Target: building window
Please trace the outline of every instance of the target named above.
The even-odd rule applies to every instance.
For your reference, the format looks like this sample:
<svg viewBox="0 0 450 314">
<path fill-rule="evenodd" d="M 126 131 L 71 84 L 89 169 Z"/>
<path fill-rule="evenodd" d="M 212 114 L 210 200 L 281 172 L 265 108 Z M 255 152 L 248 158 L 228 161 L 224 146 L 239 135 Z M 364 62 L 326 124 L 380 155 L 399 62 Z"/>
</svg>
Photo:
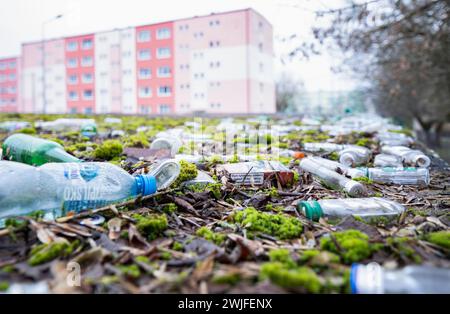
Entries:
<svg viewBox="0 0 450 314">
<path fill-rule="evenodd" d="M 78 93 L 75 91 L 70 91 L 68 97 L 70 101 L 77 101 L 78 99 Z"/>
<path fill-rule="evenodd" d="M 170 113 L 171 109 L 170 111 L 170 106 L 166 104 L 161 104 L 163 105 L 159 105 L 159 111 L 161 114 L 165 114 Z"/>
<path fill-rule="evenodd" d="M 16 63 L 17 62 L 13 61 L 9 63 L 9 68 L 11 69 L 15 69 L 16 67 Z"/>
<path fill-rule="evenodd" d="M 158 70 L 158 74 L 157 72 L 158 77 L 170 77 L 171 75 L 171 68 L 168 66 L 162 66 L 164 67 L 159 67 Z"/>
<path fill-rule="evenodd" d="M 157 30 L 157 33 L 156 38 L 159 39 L 167 39 L 171 37 L 171 30 L 168 28 L 161 28 Z"/>
<path fill-rule="evenodd" d="M 78 48 L 78 43 L 75 41 L 71 41 L 67 43 L 67 48 L 66 46 L 67 51 L 76 51 Z"/>
<path fill-rule="evenodd" d="M 92 114 L 93 113 L 93 109 L 90 107 L 86 107 L 84 111 L 85 111 L 85 114 Z"/>
<path fill-rule="evenodd" d="M 138 55 L 138 59 L 142 61 L 146 60 L 150 60 L 151 58 L 151 53 L 150 49 L 142 49 L 144 50 L 140 50 Z"/>
<path fill-rule="evenodd" d="M 0 70 L 5 70 L 7 66 L 7 64 L 5 63 L 0 63 Z"/>
<path fill-rule="evenodd" d="M 140 31 L 138 35 L 138 42 L 149 42 L 151 39 L 151 34 L 149 30 L 144 30 L 146 31 Z"/>
<path fill-rule="evenodd" d="M 67 67 L 70 68 L 76 68 L 78 65 L 77 58 L 69 58 L 68 60 Z"/>
<path fill-rule="evenodd" d="M 158 96 L 161 97 L 166 97 L 171 96 L 171 87 L 169 86 L 160 86 L 158 89 Z"/>
<path fill-rule="evenodd" d="M 142 79 L 150 79 L 151 77 L 151 69 L 149 68 L 141 68 L 139 71 L 139 78 Z"/>
<path fill-rule="evenodd" d="M 77 112 L 77 108 L 71 108 L 70 111 L 71 114 L 76 114 Z"/>
<path fill-rule="evenodd" d="M 93 43 L 92 39 L 84 39 L 82 42 L 82 49 L 84 50 L 88 50 L 93 48 Z"/>
<path fill-rule="evenodd" d="M 152 95 L 152 91 L 150 87 L 141 87 L 139 90 L 139 97 L 144 98 L 150 98 Z"/>
<path fill-rule="evenodd" d="M 171 56 L 171 52 L 170 48 L 166 47 L 162 47 L 157 49 L 157 57 L 158 59 L 169 58 Z"/>
<path fill-rule="evenodd" d="M 84 67 L 88 67 L 93 66 L 93 58 L 90 56 L 84 56 L 82 59 L 81 65 Z"/>
<path fill-rule="evenodd" d="M 146 114 L 150 113 L 150 111 L 149 107 L 145 106 L 141 106 L 140 109 L 140 110 L 142 114 Z"/>
<path fill-rule="evenodd" d="M 91 90 L 84 90 L 83 93 L 83 99 L 86 100 L 92 100 L 93 98 L 93 91 Z"/>
<path fill-rule="evenodd" d="M 76 75 L 69 75 L 68 80 L 68 84 L 70 85 L 74 85 L 78 83 L 78 76 Z"/>
<path fill-rule="evenodd" d="M 124 52 L 123 52 L 122 56 L 125 58 L 131 57 L 132 54 L 131 51 L 126 51 Z"/>
<path fill-rule="evenodd" d="M 15 73 L 11 73 L 9 76 L 9 80 L 11 81 L 15 81 L 16 79 L 16 74 Z"/>
<path fill-rule="evenodd" d="M 262 52 L 263 52 L 263 43 L 259 43 L 258 46 L 259 51 Z"/>
<path fill-rule="evenodd" d="M 85 83 L 92 83 L 93 81 L 93 75 L 90 73 L 84 73 L 82 76 L 82 82 Z"/>
</svg>

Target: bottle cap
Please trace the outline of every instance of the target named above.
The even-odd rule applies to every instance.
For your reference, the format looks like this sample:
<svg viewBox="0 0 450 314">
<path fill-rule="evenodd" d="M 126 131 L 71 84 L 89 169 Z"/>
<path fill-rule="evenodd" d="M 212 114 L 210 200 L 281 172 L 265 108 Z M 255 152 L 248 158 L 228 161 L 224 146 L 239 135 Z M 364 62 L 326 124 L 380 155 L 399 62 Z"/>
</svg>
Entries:
<svg viewBox="0 0 450 314">
<path fill-rule="evenodd" d="M 318 201 L 300 201 L 297 206 L 298 209 L 302 211 L 307 218 L 314 221 L 318 221 L 323 215 L 323 212 L 321 207 Z"/>
<path fill-rule="evenodd" d="M 381 266 L 377 263 L 370 263 L 366 265 L 356 264 L 352 264 L 350 275 L 350 284 L 352 293 L 357 294 L 380 294 L 384 293 L 382 274 L 383 270 Z"/>
<path fill-rule="evenodd" d="M 293 158 L 296 159 L 300 159 L 305 158 L 305 154 L 302 152 L 297 151 L 293 153 Z"/>
<path fill-rule="evenodd" d="M 339 162 L 344 165 L 350 167 L 352 167 L 355 161 L 353 154 L 349 152 L 343 152 L 345 153 L 341 153 L 339 158 Z"/>
<path fill-rule="evenodd" d="M 346 184 L 345 182 L 344 190 L 351 196 L 356 196 L 367 195 L 367 191 L 363 184 L 362 184 L 359 182 L 353 180 L 349 180 Z"/>
<path fill-rule="evenodd" d="M 137 194 L 141 194 L 143 196 L 154 194 L 157 190 L 157 184 L 156 179 L 154 176 L 144 175 L 139 175 L 135 177 L 137 188 Z"/>
</svg>

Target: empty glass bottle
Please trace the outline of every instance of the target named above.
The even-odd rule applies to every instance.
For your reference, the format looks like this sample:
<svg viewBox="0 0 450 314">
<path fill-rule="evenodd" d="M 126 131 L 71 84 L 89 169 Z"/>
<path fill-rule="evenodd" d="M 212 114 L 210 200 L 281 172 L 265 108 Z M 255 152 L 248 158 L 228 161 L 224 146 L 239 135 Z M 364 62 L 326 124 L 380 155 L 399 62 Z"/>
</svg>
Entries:
<svg viewBox="0 0 450 314">
<path fill-rule="evenodd" d="M 26 128 L 31 127 L 31 125 L 29 122 L 19 121 L 5 121 L 0 123 L 0 131 L 7 132 L 11 132 L 19 130 Z"/>
<path fill-rule="evenodd" d="M 58 143 L 24 134 L 15 134 L 8 137 L 4 142 L 2 146 L 2 159 L 11 161 L 15 161 L 25 163 L 31 165 L 39 166 L 49 162 L 82 162 L 79 159 L 65 152 L 63 147 Z"/>
<path fill-rule="evenodd" d="M 405 164 L 417 167 L 422 167 L 426 168 L 430 166 L 431 162 L 430 158 L 422 152 L 418 150 L 413 150 L 407 147 L 403 146 L 382 146 L 381 150 L 383 154 L 384 153 L 398 156 L 402 158 L 402 160 Z"/>
<path fill-rule="evenodd" d="M 335 152 L 340 151 L 344 149 L 344 145 L 337 144 L 333 143 L 303 143 L 303 147 L 305 151 L 314 152 Z"/>
<path fill-rule="evenodd" d="M 132 176 L 122 169 L 112 164 L 91 162 L 85 163 L 48 163 L 39 167 L 34 167 L 20 163 L 0 160 L 0 219 L 13 216 L 22 215 L 35 211 L 41 210 L 53 217 L 63 215 L 68 212 L 77 212 L 101 207 L 132 198 L 153 194 L 159 189 L 167 187 L 178 177 L 180 170 L 179 164 L 171 159 L 160 164 L 148 175 Z"/>
<path fill-rule="evenodd" d="M 369 160 L 371 156 L 371 151 L 367 148 L 362 146 L 352 145 L 346 145 L 344 149 L 339 152 L 339 159 L 340 163 L 349 167 L 352 167 L 364 164 L 366 164 Z"/>
<path fill-rule="evenodd" d="M 411 145 L 414 141 L 412 138 L 401 133 L 385 132 L 381 132 L 376 136 L 382 146 L 407 146 Z"/>
<path fill-rule="evenodd" d="M 334 189 L 346 191 L 350 196 L 362 196 L 367 194 L 366 189 L 363 184 L 347 178 L 344 176 L 317 163 L 311 158 L 305 158 L 300 161 L 300 167 L 305 171 L 309 172 L 324 182 L 326 186 Z"/>
<path fill-rule="evenodd" d="M 182 145 L 182 142 L 178 139 L 174 137 L 162 137 L 155 139 L 151 144 L 151 149 L 157 149 L 155 150 L 164 149 L 170 150 L 171 154 L 171 157 L 174 157 L 179 151 Z"/>
<path fill-rule="evenodd" d="M 450 268 L 441 268 L 429 266 L 407 266 L 401 269 L 390 270 L 382 267 L 376 263 L 371 263 L 367 265 L 357 264 L 353 265 L 351 269 L 350 282 L 352 293 L 363 294 L 450 294 Z"/>
<path fill-rule="evenodd" d="M 386 167 L 382 168 L 367 168 L 367 174 L 368 178 L 378 183 L 396 184 L 405 185 L 429 185 L 430 179 L 429 172 L 427 168 L 401 167 Z"/>
<path fill-rule="evenodd" d="M 401 157 L 395 155 L 383 154 L 379 154 L 375 156 L 374 161 L 374 166 L 377 167 L 402 167 L 403 165 Z"/>
<path fill-rule="evenodd" d="M 78 131 L 84 136 L 91 137 L 97 134 L 97 126 L 94 119 L 76 119 L 62 118 L 53 121 L 37 122 L 35 124 L 36 127 L 47 131 L 59 132 Z"/>
<path fill-rule="evenodd" d="M 399 215 L 404 211 L 404 207 L 396 202 L 382 198 L 360 198 L 356 199 L 352 198 L 346 199 L 325 199 L 317 201 L 300 201 L 297 205 L 307 218 L 311 220 L 317 221 L 324 216 L 332 218 L 341 218 L 352 215 L 364 218 L 370 218 L 383 216 L 384 217 L 390 217 Z"/>
<path fill-rule="evenodd" d="M 366 177 L 366 170 L 363 168 L 352 168 L 344 165 L 338 162 L 323 158 L 321 157 L 315 156 L 313 157 L 308 157 L 310 158 L 314 161 L 322 166 L 339 173 L 342 173 L 349 177 L 354 178 Z"/>
</svg>

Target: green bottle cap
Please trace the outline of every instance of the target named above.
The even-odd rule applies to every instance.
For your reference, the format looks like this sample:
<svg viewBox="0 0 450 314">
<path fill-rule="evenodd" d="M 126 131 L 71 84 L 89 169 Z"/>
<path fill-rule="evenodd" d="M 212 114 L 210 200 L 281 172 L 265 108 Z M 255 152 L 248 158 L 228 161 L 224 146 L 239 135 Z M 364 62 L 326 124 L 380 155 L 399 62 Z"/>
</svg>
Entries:
<svg viewBox="0 0 450 314">
<path fill-rule="evenodd" d="M 299 210 L 302 210 L 308 219 L 313 221 L 317 221 L 323 216 L 323 212 L 320 205 L 318 201 L 300 201 L 297 206 Z"/>
</svg>

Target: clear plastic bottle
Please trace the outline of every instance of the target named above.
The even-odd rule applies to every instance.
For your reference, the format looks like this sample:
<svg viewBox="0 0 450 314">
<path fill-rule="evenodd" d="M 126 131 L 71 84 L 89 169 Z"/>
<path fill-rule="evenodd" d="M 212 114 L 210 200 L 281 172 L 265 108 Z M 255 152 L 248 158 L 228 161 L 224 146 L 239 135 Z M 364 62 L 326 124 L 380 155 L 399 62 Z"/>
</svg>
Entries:
<svg viewBox="0 0 450 314">
<path fill-rule="evenodd" d="M 362 146 L 352 145 L 346 145 L 344 149 L 343 150 L 339 152 L 339 159 L 340 163 L 349 167 L 352 167 L 364 164 L 366 164 L 369 160 L 371 156 L 371 151 L 367 148 Z"/>
<path fill-rule="evenodd" d="M 411 145 L 414 141 L 412 138 L 401 133 L 385 132 L 381 132 L 376 136 L 382 146 L 407 146 Z"/>
<path fill-rule="evenodd" d="M 305 151 L 314 152 L 335 152 L 340 151 L 344 149 L 344 145 L 337 144 L 333 143 L 303 143 L 303 147 Z"/>
<path fill-rule="evenodd" d="M 0 219 L 12 216 L 23 215 L 38 210 L 42 210 L 53 217 L 70 212 L 77 212 L 101 207 L 128 199 L 152 194 L 159 189 L 169 186 L 178 176 L 180 171 L 179 164 L 171 159 L 160 164 L 148 175 L 132 176 L 122 169 L 112 164 L 91 162 L 87 163 L 48 163 L 39 167 L 34 167 L 20 163 L 0 160 Z"/>
<path fill-rule="evenodd" d="M 374 161 L 374 166 L 377 167 L 402 167 L 403 165 L 401 157 L 395 155 L 385 154 L 379 154 L 375 156 Z"/>
<path fill-rule="evenodd" d="M 368 178 L 378 183 L 396 184 L 405 185 L 429 185 L 430 179 L 429 172 L 427 168 L 401 167 L 386 167 L 382 168 L 367 168 L 367 174 Z"/>
<path fill-rule="evenodd" d="M 0 123 L 0 131 L 7 132 L 9 133 L 15 131 L 31 127 L 31 125 L 29 122 L 19 121 L 5 121 Z"/>
<path fill-rule="evenodd" d="M 387 217 L 392 217 L 401 214 L 404 210 L 403 206 L 393 201 L 382 198 L 359 198 L 357 199 L 350 198 L 346 199 L 327 199 L 316 201 L 300 201 L 297 205 L 299 210 L 301 210 L 308 219 L 317 221 L 324 216 L 332 218 L 341 218 L 352 215 L 361 217 L 362 218 L 369 218 L 382 216 Z"/>
<path fill-rule="evenodd" d="M 63 147 L 58 143 L 24 134 L 15 134 L 8 137 L 4 142 L 2 146 L 2 159 L 13 161 L 21 162 L 26 164 L 39 166 L 49 162 L 82 162 L 79 159 L 65 152 Z"/>
<path fill-rule="evenodd" d="M 170 150 L 171 154 L 171 157 L 174 157 L 179 151 L 182 145 L 182 142 L 178 139 L 174 137 L 162 137 L 155 139 L 151 144 L 150 148 L 153 149 L 157 150 L 164 149 Z"/>
<path fill-rule="evenodd" d="M 431 162 L 430 158 L 422 152 L 418 150 L 413 150 L 407 147 L 403 146 L 382 146 L 381 151 L 383 153 L 394 155 L 401 157 L 403 162 L 408 165 L 426 168 L 430 166 Z"/>
<path fill-rule="evenodd" d="M 84 136 L 90 137 L 97 134 L 97 127 L 96 123 L 94 119 L 76 119 L 62 118 L 52 121 L 40 122 L 36 122 L 35 126 L 43 130 L 56 132 L 69 131 L 79 131 Z"/>
<path fill-rule="evenodd" d="M 352 293 L 363 294 L 450 294 L 450 268 L 441 268 L 429 266 L 407 266 L 401 269 L 392 270 L 386 269 L 375 263 L 371 263 L 367 265 L 357 264 L 352 265 L 350 278 L 350 282 Z"/>
<path fill-rule="evenodd" d="M 355 197 L 367 195 L 367 191 L 363 184 L 347 178 L 345 176 L 341 175 L 336 172 L 329 169 L 317 163 L 311 158 L 305 158 L 300 161 L 300 167 L 305 171 L 309 172 L 315 176 L 319 178 L 328 186 L 334 189 L 346 191 L 350 196 L 355 196 Z"/>
<path fill-rule="evenodd" d="M 320 157 L 315 156 L 313 157 L 308 157 L 310 158 L 314 161 L 322 166 L 334 171 L 345 174 L 345 175 L 350 177 L 354 179 L 355 178 L 366 177 L 366 173 L 367 174 L 365 169 L 357 168 L 351 168 L 342 164 L 338 162 L 327 159 Z"/>
</svg>

